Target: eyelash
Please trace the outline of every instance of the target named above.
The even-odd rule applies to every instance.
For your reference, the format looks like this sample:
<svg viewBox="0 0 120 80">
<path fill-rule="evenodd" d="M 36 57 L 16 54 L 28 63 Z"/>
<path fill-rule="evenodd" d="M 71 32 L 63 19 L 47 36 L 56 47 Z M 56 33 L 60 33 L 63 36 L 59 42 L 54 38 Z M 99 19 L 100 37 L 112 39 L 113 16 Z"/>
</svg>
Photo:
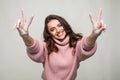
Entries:
<svg viewBox="0 0 120 80">
<path fill-rule="evenodd" d="M 51 32 L 55 31 L 54 30 L 54 28 L 50 29 Z M 61 27 L 62 25 L 63 24 L 58 24 L 58 27 Z"/>
<path fill-rule="evenodd" d="M 53 29 L 49 30 L 52 32 L 55 30 Z"/>
<path fill-rule="evenodd" d="M 63 26 L 61 25 L 63 24 L 58 24 L 59 27 Z"/>
</svg>

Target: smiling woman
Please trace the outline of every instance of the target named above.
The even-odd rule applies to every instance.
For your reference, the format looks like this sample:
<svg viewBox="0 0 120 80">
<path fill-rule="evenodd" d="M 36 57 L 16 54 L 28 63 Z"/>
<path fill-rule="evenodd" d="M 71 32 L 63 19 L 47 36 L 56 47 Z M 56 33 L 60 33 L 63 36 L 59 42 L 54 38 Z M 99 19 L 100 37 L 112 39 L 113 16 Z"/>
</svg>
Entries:
<svg viewBox="0 0 120 80">
<path fill-rule="evenodd" d="M 54 44 L 54 40 L 56 39 L 62 42 L 66 37 L 67 36 L 69 35 L 70 37 L 70 44 L 69 42 L 70 47 L 75 47 L 75 46 L 77 42 L 77 40 L 82 38 L 82 35 L 74 33 L 72 29 L 71 28 L 71 27 L 65 19 L 57 15 L 50 15 L 46 17 L 45 21 L 44 34 L 44 40 L 45 38 L 44 42 L 45 41 L 47 45 L 48 53 L 49 54 L 53 51 L 58 51 L 58 49 Z"/>
<path fill-rule="evenodd" d="M 38 62 L 43 64 L 44 70 L 42 76 L 43 80 L 75 80 L 76 76 L 77 76 L 77 72 L 80 62 L 92 56 L 95 52 L 97 48 L 96 41 L 96 40 L 101 33 L 106 29 L 105 25 L 101 19 L 102 9 L 100 9 L 99 12 L 97 19 L 97 21 L 94 21 L 93 18 L 92 14 L 90 14 L 90 18 L 93 26 L 92 33 L 89 34 L 91 35 L 85 36 L 81 36 L 83 35 L 74 32 L 71 27 L 65 19 L 57 15 L 50 15 L 46 17 L 45 22 L 44 32 L 43 33 L 44 41 L 42 41 L 38 40 L 30 35 L 28 29 L 33 19 L 33 16 L 31 16 L 30 20 L 26 21 L 24 13 L 24 10 L 22 10 L 22 19 L 17 22 L 16 26 L 15 26 L 18 31 L 23 39 L 26 45 L 27 49 L 27 53 L 28 55 L 33 61 Z"/>
</svg>

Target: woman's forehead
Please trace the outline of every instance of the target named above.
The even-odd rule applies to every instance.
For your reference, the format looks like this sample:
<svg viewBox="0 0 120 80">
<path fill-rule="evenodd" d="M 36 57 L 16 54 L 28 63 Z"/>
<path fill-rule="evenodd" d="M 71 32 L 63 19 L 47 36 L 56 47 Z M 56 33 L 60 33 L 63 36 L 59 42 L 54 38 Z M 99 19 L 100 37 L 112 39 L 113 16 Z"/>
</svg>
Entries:
<svg viewBox="0 0 120 80">
<path fill-rule="evenodd" d="M 48 26 L 55 26 L 59 24 L 60 23 L 57 19 L 53 19 L 49 21 L 51 22 L 48 23 Z"/>
</svg>

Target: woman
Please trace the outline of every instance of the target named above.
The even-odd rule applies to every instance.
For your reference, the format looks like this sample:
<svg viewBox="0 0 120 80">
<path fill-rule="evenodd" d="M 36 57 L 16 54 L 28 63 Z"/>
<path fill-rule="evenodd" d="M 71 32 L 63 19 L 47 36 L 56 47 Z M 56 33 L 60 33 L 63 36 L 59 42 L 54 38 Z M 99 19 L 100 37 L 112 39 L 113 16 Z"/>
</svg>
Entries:
<svg viewBox="0 0 120 80">
<path fill-rule="evenodd" d="M 45 21 L 45 25 L 43 34 L 44 38 L 44 41 L 42 41 L 38 40 L 30 35 L 28 29 L 33 19 L 33 16 L 30 18 L 28 22 L 26 21 L 24 13 L 24 10 L 22 10 L 22 19 L 18 21 L 15 27 L 18 31 L 24 42 L 27 48 L 27 53 L 28 55 L 33 61 L 38 62 L 43 64 L 43 68 L 44 68 L 42 75 L 43 80 L 75 80 L 77 73 L 77 71 L 79 67 L 79 63 L 84 60 L 88 58 L 94 54 L 96 50 L 96 40 L 101 33 L 106 29 L 105 25 L 101 19 L 102 9 L 100 9 L 99 12 L 98 16 L 96 21 L 94 21 L 92 16 L 93 15 L 89 14 L 91 22 L 93 26 L 93 28 L 91 34 L 87 36 L 83 36 L 80 34 L 75 33 L 71 28 L 71 27 L 65 19 L 57 15 L 50 15 L 46 17 Z"/>
</svg>

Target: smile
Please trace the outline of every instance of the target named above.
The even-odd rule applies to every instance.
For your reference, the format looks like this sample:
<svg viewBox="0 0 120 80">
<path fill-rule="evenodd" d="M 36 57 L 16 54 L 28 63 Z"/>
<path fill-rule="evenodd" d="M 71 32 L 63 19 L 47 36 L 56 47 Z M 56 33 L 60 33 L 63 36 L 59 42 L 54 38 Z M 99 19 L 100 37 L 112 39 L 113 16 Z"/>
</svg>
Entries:
<svg viewBox="0 0 120 80">
<path fill-rule="evenodd" d="M 63 35 L 64 33 L 64 31 L 61 31 L 57 33 L 58 38 L 59 37 Z"/>
</svg>

